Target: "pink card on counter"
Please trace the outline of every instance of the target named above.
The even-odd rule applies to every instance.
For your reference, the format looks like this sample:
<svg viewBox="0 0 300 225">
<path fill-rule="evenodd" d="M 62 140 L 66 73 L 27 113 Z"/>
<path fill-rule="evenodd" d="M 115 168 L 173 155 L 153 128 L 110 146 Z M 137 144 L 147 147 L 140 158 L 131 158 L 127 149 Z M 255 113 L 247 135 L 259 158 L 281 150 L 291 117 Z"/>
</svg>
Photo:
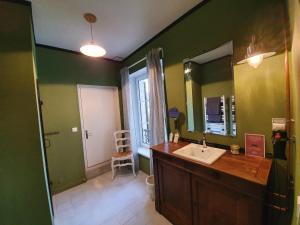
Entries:
<svg viewBox="0 0 300 225">
<path fill-rule="evenodd" d="M 255 134 L 245 134 L 245 154 L 249 156 L 265 157 L 265 135 Z"/>
</svg>

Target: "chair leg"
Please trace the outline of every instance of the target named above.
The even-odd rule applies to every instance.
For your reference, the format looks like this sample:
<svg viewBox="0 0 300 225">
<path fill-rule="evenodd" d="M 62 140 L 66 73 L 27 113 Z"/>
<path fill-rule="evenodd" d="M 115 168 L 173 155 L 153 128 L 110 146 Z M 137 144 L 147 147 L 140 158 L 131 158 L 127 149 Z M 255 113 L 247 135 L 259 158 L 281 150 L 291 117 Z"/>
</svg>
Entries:
<svg viewBox="0 0 300 225">
<path fill-rule="evenodd" d="M 135 169 L 134 158 L 132 155 L 131 159 L 132 163 L 132 167 L 133 175 L 136 176 Z"/>
<path fill-rule="evenodd" d="M 115 175 L 114 164 L 114 160 L 111 161 L 112 173 L 112 180 L 113 180 Z"/>
</svg>

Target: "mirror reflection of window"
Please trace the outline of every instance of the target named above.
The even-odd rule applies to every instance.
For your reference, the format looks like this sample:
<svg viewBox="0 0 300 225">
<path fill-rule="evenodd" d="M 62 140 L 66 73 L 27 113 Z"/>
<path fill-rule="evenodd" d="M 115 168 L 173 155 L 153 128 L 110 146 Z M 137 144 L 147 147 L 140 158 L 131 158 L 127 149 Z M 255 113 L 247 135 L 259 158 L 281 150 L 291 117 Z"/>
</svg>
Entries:
<svg viewBox="0 0 300 225">
<path fill-rule="evenodd" d="M 232 62 L 233 46 L 232 42 L 229 42 L 213 50 L 184 61 L 184 71 L 186 95 L 187 123 L 189 131 L 197 131 L 221 135 L 236 135 L 235 100 L 234 94 L 233 73 Z"/>
<path fill-rule="evenodd" d="M 138 148 L 145 148 L 145 149 L 149 148 L 150 142 L 150 130 L 149 125 L 150 127 L 149 120 L 150 111 L 149 104 L 149 83 L 146 66 L 145 67 L 130 74 L 129 80 L 130 82 L 130 96 L 131 94 L 133 112 L 132 112 L 134 128 L 136 132 L 136 135 Z"/>
<path fill-rule="evenodd" d="M 145 79 L 138 80 L 138 90 L 139 96 L 138 100 L 139 104 L 138 104 L 140 109 L 139 113 L 141 129 L 141 140 L 142 144 L 147 146 L 150 144 L 149 135 L 149 118 L 150 114 L 149 105 L 149 95 L 148 78 L 143 78 Z"/>
</svg>

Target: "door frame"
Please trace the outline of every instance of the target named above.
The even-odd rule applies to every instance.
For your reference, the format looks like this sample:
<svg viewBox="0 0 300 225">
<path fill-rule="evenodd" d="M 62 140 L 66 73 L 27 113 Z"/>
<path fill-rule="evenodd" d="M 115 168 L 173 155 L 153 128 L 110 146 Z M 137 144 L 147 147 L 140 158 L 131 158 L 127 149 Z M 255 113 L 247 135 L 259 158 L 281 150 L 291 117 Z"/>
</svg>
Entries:
<svg viewBox="0 0 300 225">
<path fill-rule="evenodd" d="M 88 87 L 106 89 L 110 89 L 115 91 L 116 95 L 117 96 L 115 96 L 118 103 L 116 106 L 116 111 L 118 116 L 117 120 L 119 120 L 118 123 L 118 128 L 120 131 L 121 127 L 121 118 L 120 103 L 119 92 L 119 88 L 115 86 L 107 86 L 93 85 L 77 84 L 77 88 L 78 102 L 80 118 L 81 131 L 81 135 L 83 150 L 84 159 L 85 167 L 85 171 L 95 170 L 96 169 L 106 165 L 110 164 L 111 160 L 106 161 L 98 164 L 91 167 L 88 167 L 87 158 L 87 152 L 86 148 L 85 135 L 83 117 L 83 109 L 81 103 L 80 87 Z"/>
</svg>

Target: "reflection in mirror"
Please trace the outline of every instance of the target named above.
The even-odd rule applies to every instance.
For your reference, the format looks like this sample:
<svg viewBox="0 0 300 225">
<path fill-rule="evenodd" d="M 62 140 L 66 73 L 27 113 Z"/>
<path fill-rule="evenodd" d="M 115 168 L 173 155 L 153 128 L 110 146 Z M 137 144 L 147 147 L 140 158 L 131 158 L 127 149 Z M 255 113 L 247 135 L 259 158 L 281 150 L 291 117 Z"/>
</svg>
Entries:
<svg viewBox="0 0 300 225">
<path fill-rule="evenodd" d="M 208 133 L 223 135 L 230 135 L 235 136 L 237 132 L 236 129 L 235 104 L 233 73 L 232 63 L 233 45 L 231 41 L 213 50 L 189 59 L 184 60 L 185 88 L 186 92 L 187 121 L 188 131 L 198 131 Z"/>
</svg>

